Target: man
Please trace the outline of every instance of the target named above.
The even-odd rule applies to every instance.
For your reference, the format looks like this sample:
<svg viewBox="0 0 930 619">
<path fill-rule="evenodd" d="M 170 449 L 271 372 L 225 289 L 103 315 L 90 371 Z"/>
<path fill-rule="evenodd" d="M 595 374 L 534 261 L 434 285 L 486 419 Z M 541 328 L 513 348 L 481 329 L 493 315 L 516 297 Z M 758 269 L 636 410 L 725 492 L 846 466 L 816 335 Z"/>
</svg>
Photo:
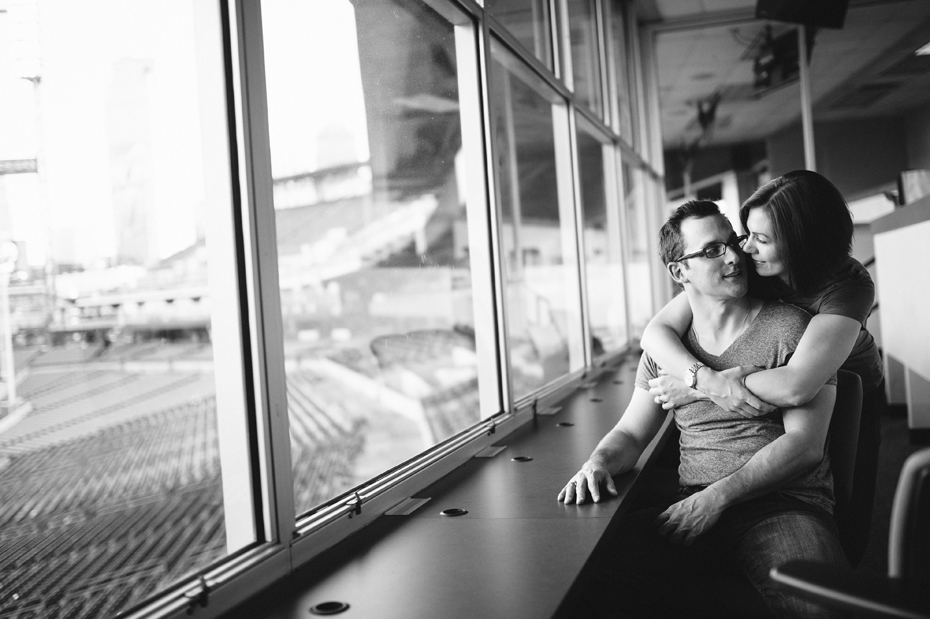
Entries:
<svg viewBox="0 0 930 619">
<path fill-rule="evenodd" d="M 735 568 L 751 581 L 776 616 L 830 616 L 827 611 L 777 590 L 768 576 L 771 568 L 795 558 L 846 563 L 832 519 L 832 478 L 824 447 L 835 397 L 835 377 L 807 404 L 753 419 L 727 412 L 708 400 L 696 400 L 673 409 L 680 432 L 680 499 L 650 514 L 634 514 L 624 520 L 616 547 L 611 549 L 612 565 L 606 567 L 604 586 L 620 610 L 652 616 L 697 616 L 701 603 L 718 617 L 726 615 L 726 600 L 713 600 L 714 573 Z M 691 201 L 679 208 L 662 228 L 660 244 L 664 263 L 671 277 L 685 289 L 694 318 L 684 343 L 698 360 L 718 370 L 749 365 L 771 368 L 786 363 L 811 317 L 793 306 L 748 297 L 742 242 L 713 202 Z M 564 503 L 599 502 L 603 483 L 608 493 L 617 494 L 611 477 L 631 469 L 664 420 L 667 411 L 650 395 L 648 381 L 660 373 L 646 353 L 641 359 L 632 400 L 618 424 L 602 439 L 587 462 L 558 495 Z"/>
</svg>

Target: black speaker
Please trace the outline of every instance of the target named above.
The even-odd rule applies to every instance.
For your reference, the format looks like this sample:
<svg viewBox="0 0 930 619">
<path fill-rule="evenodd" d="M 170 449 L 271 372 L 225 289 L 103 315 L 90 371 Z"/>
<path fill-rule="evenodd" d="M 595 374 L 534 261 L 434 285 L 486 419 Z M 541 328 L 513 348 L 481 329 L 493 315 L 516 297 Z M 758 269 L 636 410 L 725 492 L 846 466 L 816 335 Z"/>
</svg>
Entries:
<svg viewBox="0 0 930 619">
<path fill-rule="evenodd" d="M 757 0 L 756 11 L 756 17 L 762 19 L 800 24 L 816 27 L 842 29 L 847 11 L 849 0 Z"/>
</svg>

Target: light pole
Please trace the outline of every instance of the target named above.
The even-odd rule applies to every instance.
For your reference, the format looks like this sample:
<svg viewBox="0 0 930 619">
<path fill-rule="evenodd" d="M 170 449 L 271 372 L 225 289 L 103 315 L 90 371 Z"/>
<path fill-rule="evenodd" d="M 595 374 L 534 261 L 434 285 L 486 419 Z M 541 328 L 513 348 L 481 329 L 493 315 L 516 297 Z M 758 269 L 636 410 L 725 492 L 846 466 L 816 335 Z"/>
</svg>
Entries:
<svg viewBox="0 0 930 619">
<path fill-rule="evenodd" d="M 4 355 L 3 362 L 4 370 L 3 374 L 7 384 L 8 407 L 11 413 L 16 402 L 16 382 L 13 349 L 12 327 L 9 302 L 9 284 L 10 276 L 15 269 L 18 256 L 18 246 L 10 240 L 2 240 L 0 244 L 0 321 L 2 321 Z"/>
</svg>

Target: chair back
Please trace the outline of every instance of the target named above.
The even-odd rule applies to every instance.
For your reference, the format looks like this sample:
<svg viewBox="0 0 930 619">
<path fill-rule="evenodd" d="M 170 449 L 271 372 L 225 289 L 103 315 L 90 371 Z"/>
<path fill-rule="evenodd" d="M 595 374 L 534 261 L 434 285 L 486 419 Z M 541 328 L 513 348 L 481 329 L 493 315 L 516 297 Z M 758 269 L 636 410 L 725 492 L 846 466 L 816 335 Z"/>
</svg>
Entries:
<svg viewBox="0 0 930 619">
<path fill-rule="evenodd" d="M 912 454 L 905 462 L 900 473 L 892 508 L 889 536 L 888 573 L 890 578 L 906 579 L 913 581 L 930 582 L 930 448 L 926 448 Z"/>
<path fill-rule="evenodd" d="M 852 493 L 855 464 L 856 460 L 862 402 L 862 385 L 860 377 L 855 373 L 845 370 L 837 370 L 837 381 L 836 399 L 828 433 L 828 449 L 833 477 L 836 516 L 845 514 Z M 838 517 L 837 526 L 842 530 L 844 524 Z"/>
</svg>

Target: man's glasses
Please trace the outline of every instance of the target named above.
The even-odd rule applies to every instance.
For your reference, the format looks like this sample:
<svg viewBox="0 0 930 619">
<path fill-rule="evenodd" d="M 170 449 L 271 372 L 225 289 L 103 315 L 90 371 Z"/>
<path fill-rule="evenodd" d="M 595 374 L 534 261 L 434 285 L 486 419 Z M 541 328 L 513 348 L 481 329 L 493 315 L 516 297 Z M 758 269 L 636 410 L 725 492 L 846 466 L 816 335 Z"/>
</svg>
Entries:
<svg viewBox="0 0 930 619">
<path fill-rule="evenodd" d="M 717 258 L 725 254 L 727 247 L 732 247 L 735 249 L 744 245 L 748 239 L 748 235 L 741 235 L 728 242 L 715 242 L 707 245 L 699 251 L 683 256 L 672 262 L 679 262 L 691 258 L 701 256 L 712 259 Z"/>
</svg>

